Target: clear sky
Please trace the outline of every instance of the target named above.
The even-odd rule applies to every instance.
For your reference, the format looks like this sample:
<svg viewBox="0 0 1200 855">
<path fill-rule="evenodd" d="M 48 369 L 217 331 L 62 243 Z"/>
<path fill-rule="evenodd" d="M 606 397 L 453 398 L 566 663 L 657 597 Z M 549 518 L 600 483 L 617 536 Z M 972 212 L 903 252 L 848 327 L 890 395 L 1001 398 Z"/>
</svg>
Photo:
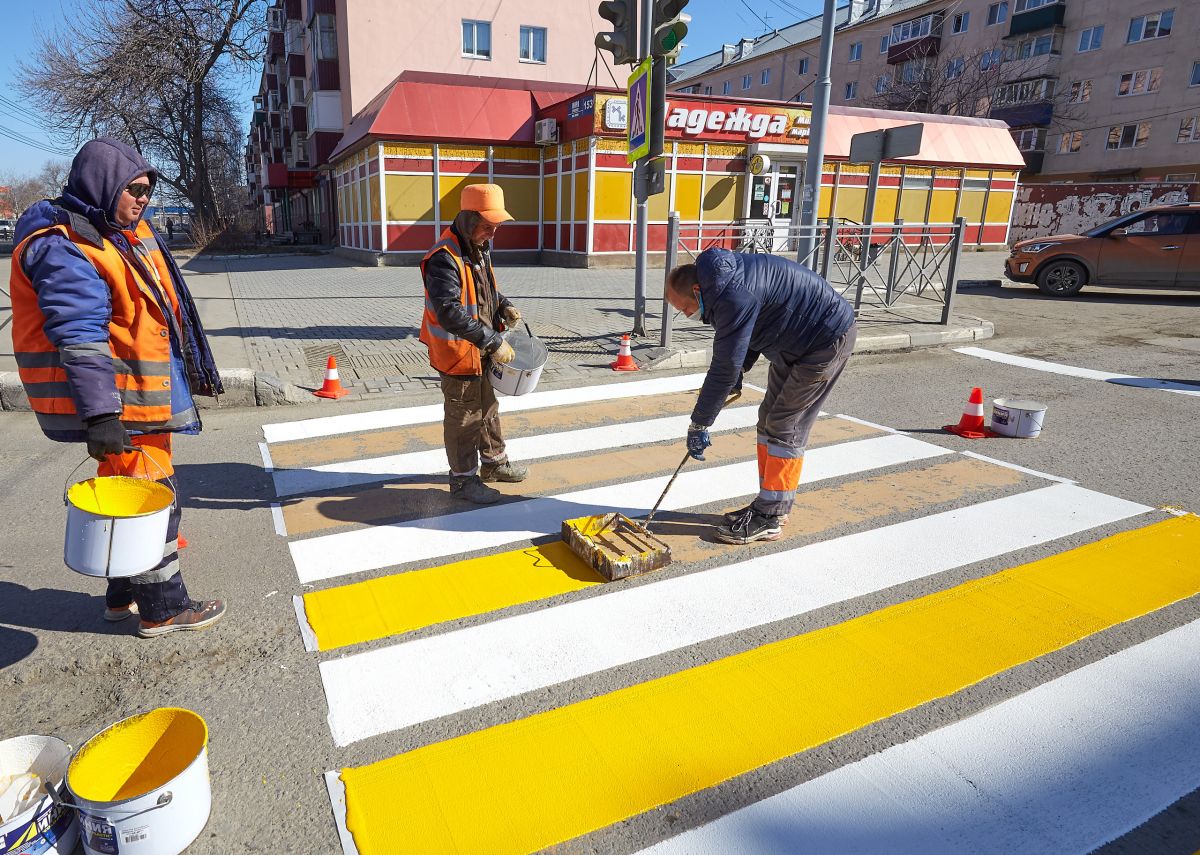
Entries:
<svg viewBox="0 0 1200 855">
<path fill-rule="evenodd" d="M 43 150 L 70 145 L 66 140 L 53 140 L 40 125 L 29 104 L 15 87 L 18 64 L 36 45 L 38 29 L 46 30 L 75 10 L 78 0 L 0 0 L 3 11 L 3 24 L 0 28 L 0 174 L 28 174 L 37 172 L 47 159 L 70 157 Z M 723 43 L 733 43 L 743 36 L 752 37 L 818 13 L 823 7 L 821 0 L 692 0 L 684 11 L 692 16 L 680 61 L 686 61 L 716 50 Z M 258 83 L 255 75 L 246 82 L 247 122 L 249 118 L 249 98 Z M 26 138 L 27 143 L 10 139 L 14 134 Z"/>
</svg>

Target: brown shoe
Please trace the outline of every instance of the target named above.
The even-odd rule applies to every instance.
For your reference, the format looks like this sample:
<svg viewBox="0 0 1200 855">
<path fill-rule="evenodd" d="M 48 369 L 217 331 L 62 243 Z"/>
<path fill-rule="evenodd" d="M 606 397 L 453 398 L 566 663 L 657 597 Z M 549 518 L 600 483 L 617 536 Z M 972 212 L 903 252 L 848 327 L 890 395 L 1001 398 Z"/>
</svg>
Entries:
<svg viewBox="0 0 1200 855">
<path fill-rule="evenodd" d="M 206 629 L 219 621 L 226 611 L 226 606 L 223 601 L 193 601 L 188 607 L 175 616 L 159 622 L 140 621 L 137 633 L 140 637 L 147 638 L 178 631 Z"/>
<path fill-rule="evenodd" d="M 492 481 L 515 483 L 525 480 L 528 475 L 528 468 L 506 460 L 498 463 L 482 463 L 479 474 L 481 480 L 485 482 L 494 482 Z"/>
</svg>

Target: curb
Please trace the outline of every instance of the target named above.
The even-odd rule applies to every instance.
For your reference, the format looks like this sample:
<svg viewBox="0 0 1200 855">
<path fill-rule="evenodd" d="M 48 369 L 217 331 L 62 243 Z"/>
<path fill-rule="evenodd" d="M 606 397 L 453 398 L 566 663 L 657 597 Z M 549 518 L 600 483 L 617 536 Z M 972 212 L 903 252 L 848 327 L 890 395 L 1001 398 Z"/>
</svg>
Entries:
<svg viewBox="0 0 1200 855">
<path fill-rule="evenodd" d="M 1003 287 L 1003 282 L 1000 278 L 992 279 L 958 280 L 956 288 L 961 289 L 987 288 L 994 287 Z"/>
<path fill-rule="evenodd" d="M 965 316 L 964 321 L 973 322 L 973 326 L 963 326 L 937 331 L 860 336 L 855 345 L 854 353 L 874 353 L 940 346 L 987 339 L 994 336 L 994 325 L 991 321 Z M 634 350 L 641 369 L 650 371 L 700 367 L 707 367 L 711 359 L 711 348 L 680 350 L 656 346 Z"/>
</svg>

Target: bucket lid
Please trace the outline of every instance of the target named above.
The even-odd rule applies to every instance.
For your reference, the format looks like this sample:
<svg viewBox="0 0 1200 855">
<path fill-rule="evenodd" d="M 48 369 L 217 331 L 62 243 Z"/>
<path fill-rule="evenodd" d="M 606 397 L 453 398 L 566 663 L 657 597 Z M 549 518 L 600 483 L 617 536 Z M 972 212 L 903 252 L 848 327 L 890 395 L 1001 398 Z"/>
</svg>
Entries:
<svg viewBox="0 0 1200 855">
<path fill-rule="evenodd" d="M 1042 411 L 1047 409 L 1047 405 L 1027 399 L 1013 399 L 999 398 L 994 400 L 993 405 L 1015 410 Z"/>
<path fill-rule="evenodd" d="M 506 365 L 519 371 L 530 371 L 544 366 L 548 359 L 548 350 L 545 344 L 538 338 L 522 329 L 511 329 L 502 334 L 504 338 L 514 350 L 515 355 L 513 360 Z"/>
</svg>

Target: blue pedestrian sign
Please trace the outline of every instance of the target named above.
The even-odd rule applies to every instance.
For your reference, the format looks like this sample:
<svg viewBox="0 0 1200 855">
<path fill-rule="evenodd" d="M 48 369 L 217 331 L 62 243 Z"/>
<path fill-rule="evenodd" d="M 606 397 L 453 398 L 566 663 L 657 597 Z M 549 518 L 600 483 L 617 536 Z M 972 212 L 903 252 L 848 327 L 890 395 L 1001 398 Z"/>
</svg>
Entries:
<svg viewBox="0 0 1200 855">
<path fill-rule="evenodd" d="M 627 129 L 628 149 L 627 162 L 632 163 L 646 156 L 649 152 L 650 96 L 649 89 L 651 66 L 651 59 L 647 58 L 637 67 L 628 79 L 628 95 L 629 113 Z"/>
</svg>

